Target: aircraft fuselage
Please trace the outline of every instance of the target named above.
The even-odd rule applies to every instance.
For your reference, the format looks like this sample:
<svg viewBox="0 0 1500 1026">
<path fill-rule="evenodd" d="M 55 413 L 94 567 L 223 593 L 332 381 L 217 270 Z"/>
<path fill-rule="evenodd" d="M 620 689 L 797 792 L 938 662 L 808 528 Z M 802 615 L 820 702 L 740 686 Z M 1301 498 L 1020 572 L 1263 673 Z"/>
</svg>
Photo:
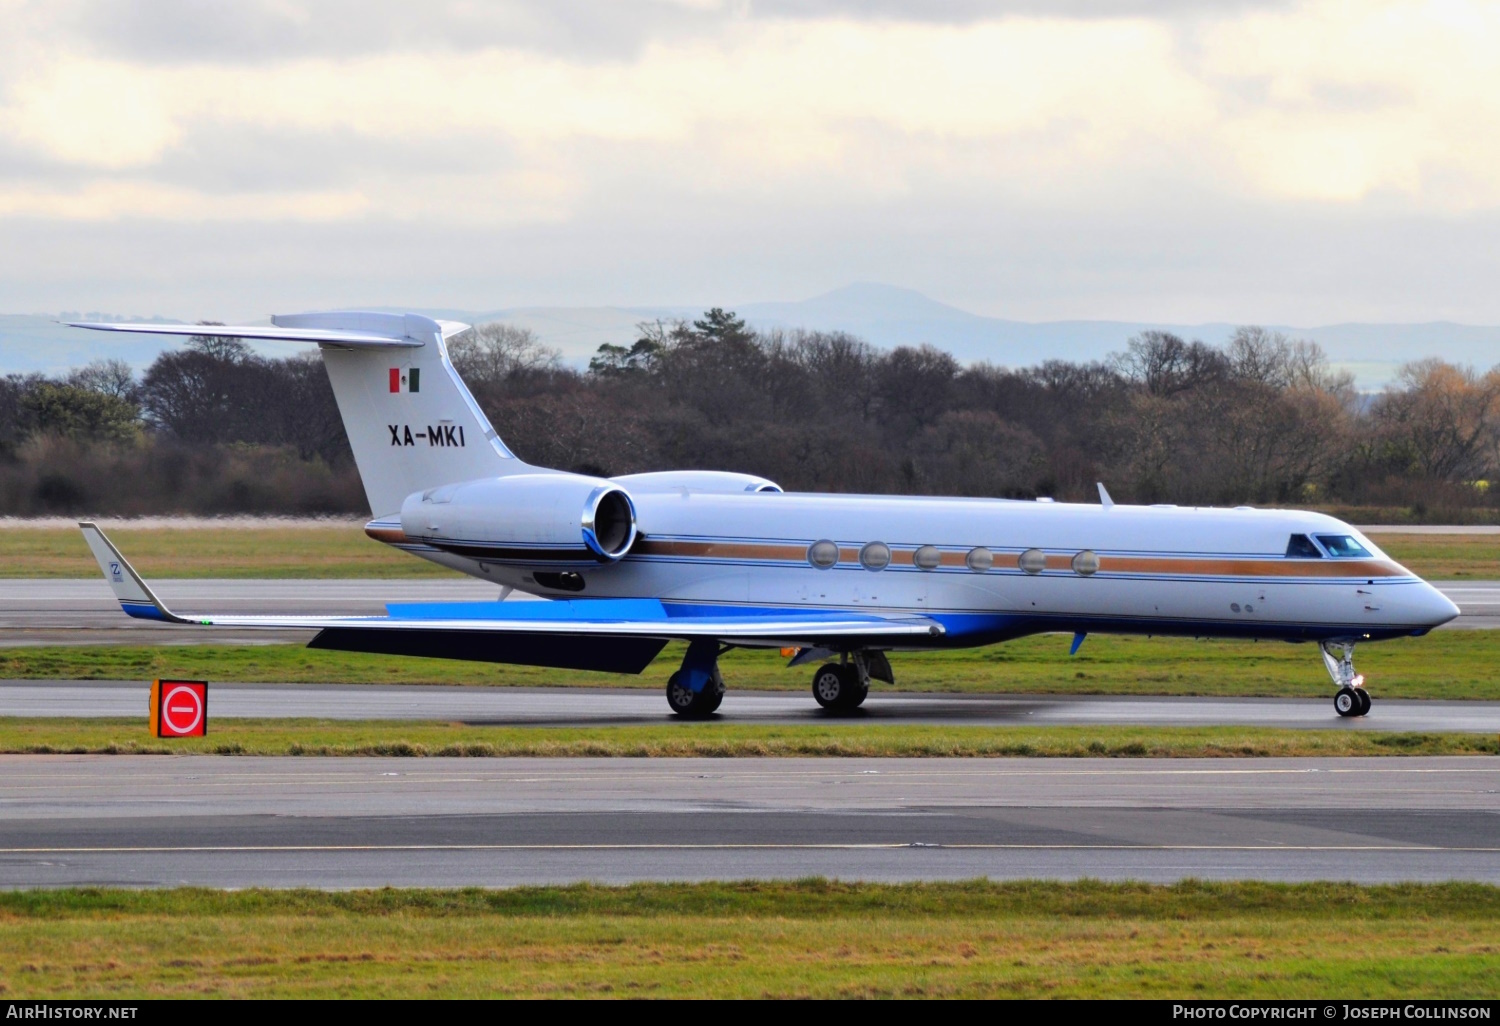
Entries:
<svg viewBox="0 0 1500 1026">
<path fill-rule="evenodd" d="M 1369 640 L 1424 633 L 1458 613 L 1448 598 L 1384 554 L 1357 530 L 1331 517 L 1299 511 L 1075 504 L 979 499 L 768 493 L 713 494 L 683 491 L 633 494 L 641 534 L 625 556 L 614 563 L 583 559 L 517 559 L 513 548 L 503 553 L 405 534 L 396 520 L 371 521 L 371 536 L 473 576 L 552 598 L 652 598 L 683 607 L 806 608 L 923 615 L 943 624 L 946 633 L 910 647 L 976 646 L 1041 631 L 1112 632 L 1299 640 Z M 1368 555 L 1336 556 L 1318 538 L 1352 538 Z M 1315 557 L 1287 555 L 1292 536 L 1310 539 Z"/>
</svg>

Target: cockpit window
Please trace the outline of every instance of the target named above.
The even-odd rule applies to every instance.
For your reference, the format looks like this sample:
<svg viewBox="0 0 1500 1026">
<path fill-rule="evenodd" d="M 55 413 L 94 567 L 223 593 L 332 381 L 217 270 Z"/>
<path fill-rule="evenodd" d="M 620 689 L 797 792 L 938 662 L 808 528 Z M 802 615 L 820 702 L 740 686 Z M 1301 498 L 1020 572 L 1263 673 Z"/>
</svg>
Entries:
<svg viewBox="0 0 1500 1026">
<path fill-rule="evenodd" d="M 1333 558 L 1370 558 L 1372 554 L 1352 536 L 1342 535 L 1318 535 L 1318 540 Z"/>
<path fill-rule="evenodd" d="M 1286 552 L 1287 558 L 1322 558 L 1322 553 L 1305 534 L 1293 534 L 1290 538 Z"/>
</svg>

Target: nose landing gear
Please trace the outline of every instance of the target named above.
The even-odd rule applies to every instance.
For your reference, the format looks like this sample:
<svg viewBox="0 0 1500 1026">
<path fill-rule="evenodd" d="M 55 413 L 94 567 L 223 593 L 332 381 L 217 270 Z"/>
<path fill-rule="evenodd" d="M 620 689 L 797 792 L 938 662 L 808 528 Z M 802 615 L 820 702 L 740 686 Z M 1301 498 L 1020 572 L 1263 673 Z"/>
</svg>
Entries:
<svg viewBox="0 0 1500 1026">
<path fill-rule="evenodd" d="M 1364 687 L 1364 676 L 1356 673 L 1353 664 L 1354 643 L 1350 642 L 1329 642 L 1320 643 L 1320 652 L 1326 668 L 1338 689 L 1334 699 L 1334 707 L 1339 717 L 1357 717 L 1367 715 L 1373 702 Z"/>
</svg>

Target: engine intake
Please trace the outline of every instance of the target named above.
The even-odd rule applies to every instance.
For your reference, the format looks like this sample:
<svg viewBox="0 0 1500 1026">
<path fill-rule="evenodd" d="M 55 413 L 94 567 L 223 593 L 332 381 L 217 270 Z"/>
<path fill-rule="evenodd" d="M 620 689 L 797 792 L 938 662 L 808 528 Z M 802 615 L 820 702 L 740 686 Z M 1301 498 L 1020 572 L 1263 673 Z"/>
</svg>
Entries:
<svg viewBox="0 0 1500 1026">
<path fill-rule="evenodd" d="M 635 539 L 636 529 L 634 507 L 627 493 L 617 487 L 601 485 L 591 493 L 582 518 L 582 533 L 584 542 L 597 556 L 610 560 L 620 559 L 629 548 Z"/>
<path fill-rule="evenodd" d="M 627 490 L 602 479 L 572 474 L 527 474 L 462 482 L 412 494 L 402 504 L 401 519 L 403 534 L 454 554 L 500 562 L 554 563 L 594 563 L 618 561 L 629 551 L 637 536 L 636 509 Z"/>
</svg>

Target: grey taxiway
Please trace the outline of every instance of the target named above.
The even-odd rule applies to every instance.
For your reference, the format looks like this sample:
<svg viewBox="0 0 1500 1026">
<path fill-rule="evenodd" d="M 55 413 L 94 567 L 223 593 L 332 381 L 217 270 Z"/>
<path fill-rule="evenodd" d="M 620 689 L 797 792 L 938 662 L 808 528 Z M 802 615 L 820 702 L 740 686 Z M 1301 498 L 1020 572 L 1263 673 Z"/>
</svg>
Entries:
<svg viewBox="0 0 1500 1026">
<path fill-rule="evenodd" d="M 1376 881 L 1459 879 L 1500 883 L 1500 764 L 1477 758 L 1187 760 L 703 759 L 358 759 L 11 756 L 0 758 L 0 887 L 119 886 L 504 886 L 561 882 L 826 877 L 868 880 L 1056 878 L 1175 880 L 1185 877 Z"/>
<path fill-rule="evenodd" d="M 873 691 L 862 709 L 839 720 L 870 723 L 993 726 L 1118 725 L 1167 726 L 1235 726 L 1372 731 L 1500 733 L 1500 702 L 1380 700 L 1368 717 L 1341 719 L 1327 698 L 1180 698 L 1136 696 L 983 695 L 924 694 L 880 689 Z M 210 684 L 211 718 L 306 718 L 356 720 L 433 720 L 495 726 L 616 726 L 675 722 L 658 688 L 534 688 L 401 685 Z M 145 681 L 0 681 L 0 716 L 59 717 L 144 717 L 150 691 Z M 803 689 L 785 692 L 729 691 L 716 718 L 726 722 L 765 724 L 827 723 L 829 718 Z M 1310 690 L 1322 682 L 1310 675 Z"/>
</svg>

